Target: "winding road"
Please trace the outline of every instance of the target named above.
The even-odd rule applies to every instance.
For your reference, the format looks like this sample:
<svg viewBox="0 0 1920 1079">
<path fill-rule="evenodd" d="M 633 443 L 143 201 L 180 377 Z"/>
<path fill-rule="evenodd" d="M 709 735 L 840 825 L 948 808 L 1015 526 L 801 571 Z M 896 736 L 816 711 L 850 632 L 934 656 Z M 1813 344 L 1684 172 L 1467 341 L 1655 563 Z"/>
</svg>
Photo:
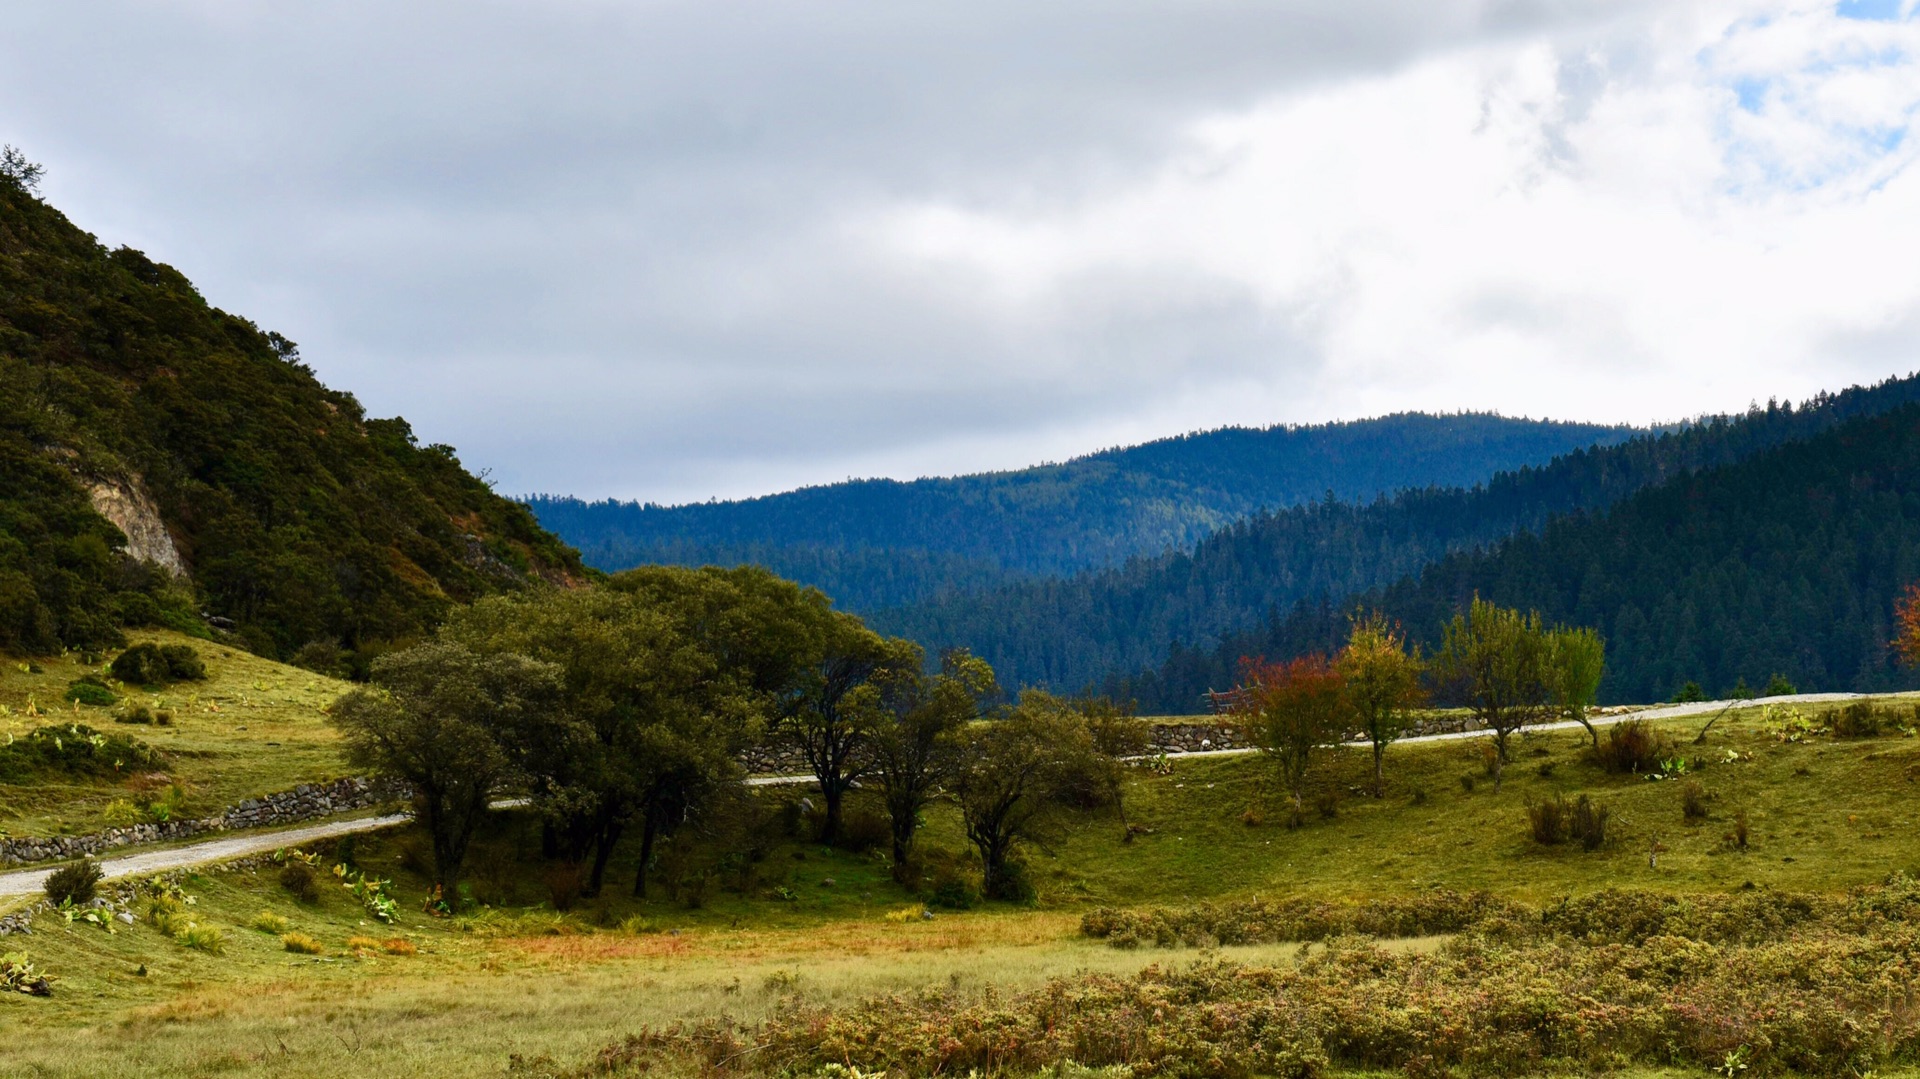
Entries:
<svg viewBox="0 0 1920 1079">
<path fill-rule="evenodd" d="M 408 814 L 387 815 L 325 822 L 138 852 L 100 861 L 105 879 L 144 875 L 197 865 L 231 860 L 313 841 L 388 828 L 411 820 Z M 1648 707 L 1593 719 L 1595 727 L 1634 719 L 1666 719 L 1715 714 L 1735 705 L 1752 705 L 1764 702 L 1723 700 Z M 0 899 L 38 894 L 53 868 L 41 868 L 0 874 Z M 1860 699 L 1867 695 L 1851 693 L 1817 693 L 1766 698 L 1766 704 L 1827 704 Z M 1409 737 L 1400 741 L 1405 744 L 1460 740 L 1487 736 L 1489 732 L 1480 730 Z M 811 783 L 812 776 L 759 776 L 746 781 L 751 787 Z M 1217 757 L 1249 754 L 1258 751 L 1247 747 L 1172 754 L 1168 757 Z M 1566 721 L 1527 727 L 1527 731 L 1575 730 L 1580 724 Z M 510 808 L 525 804 L 524 798 L 495 802 L 495 808 Z M 1354 742 L 1347 745 L 1364 746 L 1366 742 Z"/>
</svg>

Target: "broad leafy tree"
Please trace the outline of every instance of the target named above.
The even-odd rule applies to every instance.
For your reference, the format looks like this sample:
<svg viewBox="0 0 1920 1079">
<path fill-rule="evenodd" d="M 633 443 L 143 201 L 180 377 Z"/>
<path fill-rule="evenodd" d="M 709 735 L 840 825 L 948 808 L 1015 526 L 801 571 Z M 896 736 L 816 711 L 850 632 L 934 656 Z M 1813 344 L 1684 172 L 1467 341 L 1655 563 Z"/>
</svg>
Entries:
<svg viewBox="0 0 1920 1079">
<path fill-rule="evenodd" d="M 984 895 L 994 898 L 1021 899 L 1026 888 L 1014 857 L 1020 843 L 1034 843 L 1044 848 L 1053 835 L 1060 815 L 1082 792 L 1099 787 L 1099 775 L 1106 762 L 1098 749 L 1085 715 L 1069 702 L 1031 689 L 997 718 L 969 726 L 958 740 L 950 789 L 959 808 L 966 835 L 982 859 Z"/>
<path fill-rule="evenodd" d="M 1435 658 L 1435 671 L 1485 728 L 1493 733 L 1495 745 L 1494 772 L 1496 790 L 1500 787 L 1504 765 L 1510 761 L 1510 735 L 1544 717 L 1552 708 L 1551 647 L 1537 615 L 1497 606 L 1476 596 L 1466 611 L 1458 612 L 1446 628 L 1441 649 Z"/>
<path fill-rule="evenodd" d="M 456 882 L 471 838 L 493 795 L 513 773 L 509 757 L 498 738 L 498 731 L 519 728 L 552 705 L 560 685 L 557 667 L 512 653 L 478 654 L 458 644 L 434 642 L 383 656 L 372 665 L 373 684 L 347 694 L 330 709 L 331 722 L 342 732 L 348 759 L 355 765 L 405 782 L 412 789 L 419 817 L 429 832 L 433 849 L 435 885 L 445 890 Z"/>
<path fill-rule="evenodd" d="M 847 791 L 874 765 L 874 735 L 881 714 L 871 706 L 873 695 L 862 690 L 882 674 L 920 665 L 921 650 L 910 642 L 886 638 L 867 628 L 857 617 L 840 612 L 830 612 L 800 692 L 778 719 L 779 726 L 806 761 L 821 790 L 825 812 L 819 840 L 830 844 L 838 840 Z"/>
<path fill-rule="evenodd" d="M 1561 715 L 1579 722 L 1589 735 L 1593 746 L 1599 746 L 1598 734 L 1588 714 L 1596 699 L 1605 671 L 1605 644 L 1597 632 L 1590 628 L 1561 627 L 1550 631 L 1547 638 L 1548 654 L 1548 695 L 1553 708 Z"/>
<path fill-rule="evenodd" d="M 898 665 L 881 673 L 871 686 L 872 704 L 879 716 L 872 728 L 871 776 L 879 788 L 889 818 L 893 872 L 897 879 L 906 879 L 922 814 L 937 798 L 957 763 L 956 739 L 981 716 L 986 701 L 998 691 L 991 666 L 963 649 L 943 654 L 938 674 L 923 673 L 918 663 Z"/>
<path fill-rule="evenodd" d="M 1382 614 L 1375 612 L 1355 617 L 1347 645 L 1335 660 L 1335 669 L 1343 680 L 1352 714 L 1371 744 L 1373 793 L 1376 798 L 1384 797 L 1383 760 L 1386 747 L 1405 732 L 1413 710 L 1425 699 L 1420 683 L 1421 665 L 1417 656 L 1410 654 L 1402 630 Z"/>
<path fill-rule="evenodd" d="M 1290 796 L 1295 822 L 1304 814 L 1304 787 L 1314 755 L 1322 747 L 1339 739 L 1353 715 L 1342 675 L 1323 655 L 1313 654 L 1282 663 L 1253 659 L 1243 661 L 1243 693 L 1235 712 L 1249 739 L 1277 768 L 1283 786 Z"/>
</svg>

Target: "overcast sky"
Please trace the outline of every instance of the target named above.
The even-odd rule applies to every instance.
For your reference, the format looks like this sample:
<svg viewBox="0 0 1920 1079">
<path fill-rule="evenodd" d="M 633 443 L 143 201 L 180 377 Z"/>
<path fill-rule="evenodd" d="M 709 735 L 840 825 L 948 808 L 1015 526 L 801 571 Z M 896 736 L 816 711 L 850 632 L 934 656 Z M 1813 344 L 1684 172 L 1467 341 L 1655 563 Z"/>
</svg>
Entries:
<svg viewBox="0 0 1920 1079">
<path fill-rule="evenodd" d="M 1193 429 L 1456 408 L 1634 423 L 1730 408 L 1920 369 L 1920 144 L 1906 136 L 1920 104 L 1920 24 L 1912 0 L 1782 3 L 1753 0 L 915 0 L 281 3 L 27 1 L 10 5 L 0 48 L 0 137 L 49 167 L 43 195 L 107 244 L 135 246 L 187 273 L 212 302 L 295 339 L 320 376 L 488 470 L 501 490 L 680 501 L 754 494 L 857 475 L 911 477 L 1017 466 Z"/>
</svg>

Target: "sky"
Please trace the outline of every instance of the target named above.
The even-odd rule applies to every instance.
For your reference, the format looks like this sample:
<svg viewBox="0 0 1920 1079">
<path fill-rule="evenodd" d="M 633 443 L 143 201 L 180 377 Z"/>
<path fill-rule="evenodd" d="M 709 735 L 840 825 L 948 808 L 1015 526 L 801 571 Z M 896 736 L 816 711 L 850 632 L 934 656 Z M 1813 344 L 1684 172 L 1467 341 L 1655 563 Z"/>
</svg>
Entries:
<svg viewBox="0 0 1920 1079">
<path fill-rule="evenodd" d="M 290 5 L 244 0 L 20 1 L 0 42 L 0 138 L 47 167 L 42 195 L 109 246 L 129 245 L 184 271 L 213 303 L 294 339 L 320 377 L 458 452 L 502 491 L 678 502 L 746 496 L 858 476 L 913 477 L 1014 467 L 1218 425 L 1326 422 L 1419 408 L 1646 424 L 1920 370 L 1920 144 L 1907 136 L 1920 103 L 1920 0 L 1184 0 L 940 0 L 411 2 Z"/>
</svg>

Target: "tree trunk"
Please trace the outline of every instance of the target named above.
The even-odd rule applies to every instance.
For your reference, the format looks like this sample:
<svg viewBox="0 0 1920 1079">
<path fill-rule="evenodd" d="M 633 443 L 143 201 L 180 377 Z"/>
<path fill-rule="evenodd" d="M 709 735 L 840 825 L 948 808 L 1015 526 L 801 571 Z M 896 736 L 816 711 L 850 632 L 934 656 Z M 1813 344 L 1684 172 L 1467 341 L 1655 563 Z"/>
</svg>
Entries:
<svg viewBox="0 0 1920 1079">
<path fill-rule="evenodd" d="M 644 815 L 642 839 L 639 862 L 636 872 L 633 894 L 634 898 L 647 898 L 647 875 L 657 834 L 657 824 L 653 814 L 650 812 Z"/>
<path fill-rule="evenodd" d="M 597 897 L 601 890 L 606 866 L 623 830 L 618 823 L 608 823 L 601 831 L 595 842 L 594 858 L 588 888 L 582 893 L 588 897 Z"/>
<path fill-rule="evenodd" d="M 555 860 L 559 855 L 559 839 L 557 830 L 553 822 L 549 819 L 542 822 L 541 837 L 541 855 L 544 860 Z"/>
<path fill-rule="evenodd" d="M 825 812 L 819 842 L 830 847 L 840 837 L 842 806 L 845 790 L 841 784 L 822 782 L 822 790 Z"/>
<path fill-rule="evenodd" d="M 1373 792 L 1375 799 L 1384 798 L 1383 765 L 1384 744 L 1376 738 L 1373 742 Z"/>
</svg>

